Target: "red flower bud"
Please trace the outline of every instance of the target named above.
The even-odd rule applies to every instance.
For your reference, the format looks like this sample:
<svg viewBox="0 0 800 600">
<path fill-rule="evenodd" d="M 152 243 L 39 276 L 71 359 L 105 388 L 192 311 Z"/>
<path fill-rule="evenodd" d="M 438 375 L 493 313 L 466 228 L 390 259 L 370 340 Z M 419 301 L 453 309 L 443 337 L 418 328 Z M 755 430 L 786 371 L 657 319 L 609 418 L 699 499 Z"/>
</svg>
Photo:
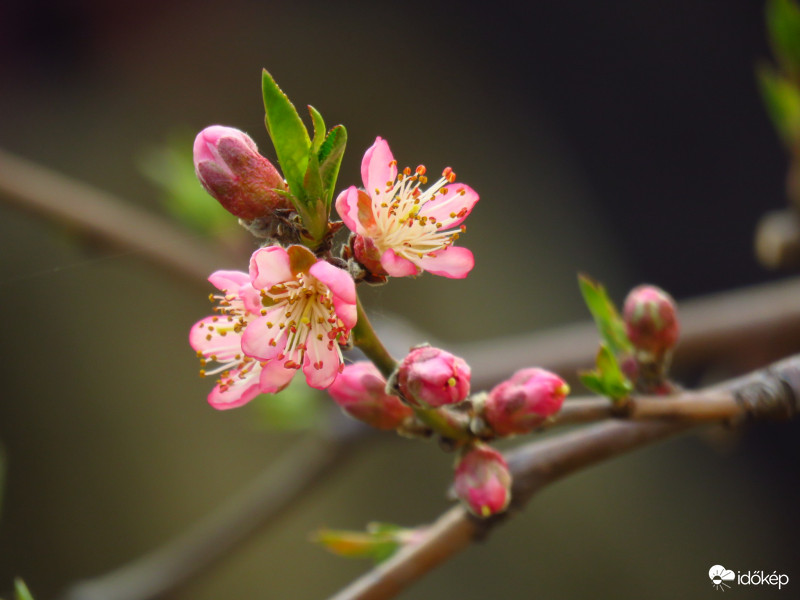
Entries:
<svg viewBox="0 0 800 600">
<path fill-rule="evenodd" d="M 476 444 L 462 455 L 456 467 L 455 473 L 454 488 L 457 495 L 465 504 L 472 513 L 485 518 L 504 511 L 510 502 L 511 494 L 510 490 L 512 479 L 507 463 L 501 454 L 493 448 L 483 444 Z"/>
<path fill-rule="evenodd" d="M 462 359 L 440 349 L 429 346 L 420 346 L 412 349 L 402 362 L 398 370 L 397 384 L 405 399 L 414 406 L 425 408 L 436 408 L 446 405 L 462 402 L 469 395 L 471 370 L 468 364 Z"/>
<path fill-rule="evenodd" d="M 327 390 L 336 402 L 348 415 L 379 429 L 390 430 L 398 428 L 404 420 L 413 415 L 413 410 L 396 396 L 385 394 L 386 383 L 376 367 L 371 362 L 358 362 L 346 366 Z"/>
<path fill-rule="evenodd" d="M 569 392 L 569 387 L 563 379 L 548 371 L 538 368 L 527 368 L 518 371 L 509 379 L 499 384 L 490 391 L 484 406 L 484 419 L 496 435 L 503 436 L 528 433 L 540 425 L 549 416 L 559 411 L 565 397 Z"/>
<path fill-rule="evenodd" d="M 248 221 L 259 218 L 270 218 L 276 209 L 292 207 L 290 202 L 278 191 L 286 191 L 286 185 L 281 175 L 269 160 L 259 154 L 255 142 L 246 134 L 234 128 L 215 125 L 206 128 L 197 135 L 193 148 L 195 169 L 197 176 L 204 188 L 230 212 L 236 216 Z"/>
<path fill-rule="evenodd" d="M 656 355 L 660 355 L 674 347 L 677 342 L 680 329 L 675 302 L 670 295 L 658 287 L 649 285 L 643 285 L 635 288 L 629 293 L 624 305 L 624 319 L 628 337 L 637 349 Z"/>
</svg>

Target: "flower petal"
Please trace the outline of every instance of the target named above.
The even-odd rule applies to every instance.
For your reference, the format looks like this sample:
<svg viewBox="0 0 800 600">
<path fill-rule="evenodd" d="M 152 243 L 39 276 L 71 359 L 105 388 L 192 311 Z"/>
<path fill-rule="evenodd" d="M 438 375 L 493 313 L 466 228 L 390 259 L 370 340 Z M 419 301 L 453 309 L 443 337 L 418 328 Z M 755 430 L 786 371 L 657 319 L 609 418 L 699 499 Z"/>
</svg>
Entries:
<svg viewBox="0 0 800 600">
<path fill-rule="evenodd" d="M 276 393 L 287 387 L 296 373 L 296 369 L 284 367 L 285 361 L 274 360 L 267 363 L 262 369 L 260 379 L 260 387 L 262 393 Z"/>
<path fill-rule="evenodd" d="M 232 360 L 236 355 L 241 353 L 240 335 L 232 331 L 232 325 L 237 321 L 229 322 L 225 316 L 209 316 L 195 323 L 189 333 L 189 343 L 194 350 L 203 354 L 207 358 L 214 356 L 216 361 L 223 362 Z"/>
<path fill-rule="evenodd" d="M 435 198 L 427 202 L 421 207 L 419 214 L 423 216 L 434 217 L 438 223 L 442 224 L 444 230 L 459 225 L 469 214 L 479 199 L 478 193 L 465 184 L 456 183 L 442 188 Z M 446 193 L 442 194 L 445 189 Z"/>
<path fill-rule="evenodd" d="M 381 265 L 389 275 L 394 277 L 413 276 L 418 274 L 418 267 L 409 260 L 398 255 L 390 248 L 385 251 L 381 257 Z"/>
<path fill-rule="evenodd" d="M 258 315 L 263 307 L 259 292 L 250 284 L 248 275 L 248 282 L 239 289 L 239 295 L 247 311 L 252 314 Z"/>
<path fill-rule="evenodd" d="M 217 270 L 208 277 L 208 281 L 220 290 L 230 293 L 237 293 L 239 288 L 244 285 L 250 283 L 250 276 L 246 273 L 240 271 L 224 270 Z"/>
<path fill-rule="evenodd" d="M 323 260 L 320 260 L 309 269 L 309 273 L 328 287 L 334 295 L 339 297 L 344 301 L 352 304 L 356 304 L 356 295 L 355 284 L 352 278 L 348 272 L 329 263 Z"/>
<path fill-rule="evenodd" d="M 354 186 L 352 186 L 340 193 L 336 200 L 335 204 L 337 212 L 344 223 L 353 232 L 358 233 L 363 235 L 364 232 L 359 221 L 358 214 L 358 189 Z"/>
<path fill-rule="evenodd" d="M 269 246 L 255 251 L 250 260 L 250 277 L 255 288 L 267 290 L 277 284 L 294 279 L 290 266 L 288 252 L 280 246 Z"/>
<path fill-rule="evenodd" d="M 464 279 L 474 266 L 474 257 L 472 252 L 467 248 L 452 246 L 446 248 L 427 255 L 420 259 L 418 263 L 422 269 L 433 274 L 456 279 Z"/>
<path fill-rule="evenodd" d="M 318 389 L 326 389 L 332 384 L 338 375 L 341 362 L 340 355 L 335 340 L 332 344 L 327 340 L 320 342 L 310 343 L 305 354 L 302 369 L 309 386 Z"/>
<path fill-rule="evenodd" d="M 362 180 L 366 190 L 369 195 L 374 198 L 377 190 L 383 194 L 389 182 L 394 182 L 397 175 L 397 168 L 391 151 L 387 142 L 380 137 L 377 137 L 375 143 L 366 152 L 362 161 Z"/>
<path fill-rule="evenodd" d="M 242 335 L 241 346 L 244 353 L 248 356 L 264 361 L 270 360 L 282 353 L 286 345 L 287 340 L 284 329 L 279 328 L 279 324 L 283 307 L 275 307 L 264 316 L 256 319 L 247 325 Z"/>
<path fill-rule="evenodd" d="M 334 308 L 337 316 L 348 330 L 354 327 L 357 319 L 356 296 L 355 284 L 350 274 L 342 269 L 336 267 L 325 261 L 318 261 L 308 272 L 332 291 Z"/>
<path fill-rule="evenodd" d="M 232 409 L 241 406 L 245 404 L 261 393 L 259 381 L 256 376 L 258 373 L 258 368 L 252 368 L 243 378 L 239 378 L 239 370 L 232 371 L 230 374 L 230 383 L 227 379 L 225 385 L 217 384 L 208 396 L 208 402 L 214 408 L 220 410 Z"/>
</svg>

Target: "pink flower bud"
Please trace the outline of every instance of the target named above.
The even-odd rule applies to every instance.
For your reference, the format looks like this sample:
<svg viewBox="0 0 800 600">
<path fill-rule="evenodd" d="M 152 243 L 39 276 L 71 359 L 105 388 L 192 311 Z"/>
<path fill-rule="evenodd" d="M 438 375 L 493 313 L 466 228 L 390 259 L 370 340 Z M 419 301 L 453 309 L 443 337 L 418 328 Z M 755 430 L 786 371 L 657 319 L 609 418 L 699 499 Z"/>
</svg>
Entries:
<svg viewBox="0 0 800 600">
<path fill-rule="evenodd" d="M 548 417 L 559 411 L 565 397 L 569 392 L 569 387 L 563 379 L 548 371 L 538 368 L 527 368 L 518 371 L 509 379 L 495 386 L 489 394 L 484 407 L 484 418 L 495 434 L 499 436 L 528 433 L 540 425 Z"/>
<path fill-rule="evenodd" d="M 277 191 L 286 191 L 286 184 L 277 169 L 264 157 L 259 154 L 255 143 L 248 135 L 234 128 L 215 125 L 206 128 L 197 135 L 193 147 L 195 170 L 198 178 L 205 189 L 231 213 L 247 221 L 259 218 L 269 218 L 277 208 L 291 208 L 290 202 Z"/>
<path fill-rule="evenodd" d="M 504 511 L 510 502 L 512 478 L 505 460 L 499 452 L 485 444 L 477 444 L 461 456 L 456 468 L 454 486 L 456 494 L 474 514 L 485 518 Z"/>
<path fill-rule="evenodd" d="M 386 383 L 376 367 L 371 362 L 358 362 L 345 366 L 328 390 L 335 402 L 349 415 L 378 429 L 389 430 L 398 428 L 404 420 L 413 415 L 413 410 L 396 396 L 385 394 Z"/>
<path fill-rule="evenodd" d="M 459 403 L 466 399 L 470 390 L 470 367 L 464 360 L 440 349 L 429 346 L 420 346 L 412 349 L 402 362 L 398 370 L 397 385 L 406 400 L 416 406 L 424 408 L 437 408 L 445 405 Z"/>
<path fill-rule="evenodd" d="M 656 286 L 644 285 L 634 288 L 629 294 L 624 305 L 624 319 L 628 337 L 637 349 L 657 355 L 661 354 L 674 347 L 677 342 L 680 331 L 675 302 L 670 295 Z"/>
</svg>

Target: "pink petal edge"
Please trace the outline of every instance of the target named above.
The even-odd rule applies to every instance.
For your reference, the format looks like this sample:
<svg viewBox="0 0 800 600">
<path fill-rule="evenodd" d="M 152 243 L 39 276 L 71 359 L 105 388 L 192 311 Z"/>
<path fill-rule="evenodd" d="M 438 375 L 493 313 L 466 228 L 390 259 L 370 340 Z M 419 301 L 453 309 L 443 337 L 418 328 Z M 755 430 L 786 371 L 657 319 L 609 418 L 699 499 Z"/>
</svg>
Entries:
<svg viewBox="0 0 800 600">
<path fill-rule="evenodd" d="M 448 278 L 459 279 L 465 278 L 474 266 L 474 257 L 472 252 L 468 249 L 463 247 L 450 246 L 442 250 L 436 251 L 435 256 L 427 255 L 418 261 L 421 268 L 430 273 Z"/>
<path fill-rule="evenodd" d="M 445 189 L 449 190 L 447 194 L 439 195 L 434 199 L 424 204 L 418 213 L 423 216 L 433 217 L 441 224 L 443 229 L 448 229 L 462 223 L 470 213 L 479 199 L 478 193 L 465 184 L 456 183 L 446 186 Z M 451 217 L 450 214 L 459 214 L 463 209 L 467 210 L 462 216 Z M 458 192 L 464 191 L 463 195 Z"/>
<path fill-rule="evenodd" d="M 383 252 L 380 262 L 382 266 L 389 275 L 395 277 L 414 276 L 418 274 L 418 267 L 411 261 L 396 254 L 394 250 L 390 248 Z"/>
<path fill-rule="evenodd" d="M 382 191 L 386 188 L 387 182 L 393 182 L 397 175 L 397 168 L 394 162 L 394 158 L 387 142 L 380 137 L 377 137 L 375 142 L 366 152 L 362 161 L 362 180 L 368 194 L 373 198 L 376 189 Z"/>
<path fill-rule="evenodd" d="M 269 289 L 277 284 L 294 279 L 290 266 L 290 261 L 287 251 L 279 246 L 269 246 L 255 251 L 250 260 L 250 276 L 253 286 L 258 289 Z"/>
</svg>

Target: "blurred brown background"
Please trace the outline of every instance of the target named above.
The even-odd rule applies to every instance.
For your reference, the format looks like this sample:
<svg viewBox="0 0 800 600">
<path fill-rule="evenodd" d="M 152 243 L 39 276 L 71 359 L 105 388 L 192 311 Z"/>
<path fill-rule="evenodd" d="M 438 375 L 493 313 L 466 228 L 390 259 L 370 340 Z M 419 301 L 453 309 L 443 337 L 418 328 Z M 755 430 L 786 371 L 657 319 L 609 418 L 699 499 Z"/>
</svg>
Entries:
<svg viewBox="0 0 800 600">
<path fill-rule="evenodd" d="M 433 173 L 448 165 L 482 195 L 462 242 L 476 253 L 477 267 L 467 280 L 456 282 L 430 276 L 369 291 L 368 300 L 377 313 L 398 313 L 445 341 L 473 340 L 585 319 L 574 275 L 582 270 L 605 282 L 618 301 L 638 281 L 657 282 L 680 299 L 770 279 L 752 258 L 752 229 L 762 212 L 783 206 L 784 156 L 759 100 L 753 70 L 757 60 L 767 58 L 761 2 L 750 0 L 651 2 L 507 2 L 447 4 L 351 2 L 130 2 L 9 0 L 0 5 L 0 147 L 118 195 L 152 213 L 162 214 L 161 195 L 136 166 L 143 150 L 175 132 L 220 123 L 246 130 L 273 157 L 263 124 L 259 69 L 267 67 L 298 107 L 313 103 L 331 124 L 345 123 L 350 137 L 338 187 L 359 183 L 360 156 L 378 134 L 388 139 L 401 164 L 425 163 Z M 210 511 L 293 443 L 294 434 L 263 431 L 251 407 L 217 414 L 204 402 L 210 382 L 196 379 L 196 359 L 185 340 L 190 325 L 209 311 L 204 291 L 155 268 L 137 255 L 86 242 L 78 233 L 0 204 L 2 338 L 0 436 L 9 463 L 0 524 L 0 591 L 21 574 L 39 600 L 52 598 L 71 582 L 107 571 L 164 542 Z M 694 435 L 611 462 L 564 481 L 534 500 L 527 512 L 405 593 L 403 598 L 705 598 L 713 594 L 707 575 L 710 566 L 784 572 L 798 585 L 798 425 L 754 426 L 720 447 Z M 371 519 L 413 525 L 429 521 L 444 509 L 452 458 L 427 445 L 386 436 L 297 506 L 287 519 L 171 598 L 322 598 L 349 582 L 369 565 L 336 558 L 307 543 L 308 533 L 321 526 L 360 528 Z M 752 588 L 741 594 L 755 599 L 769 590 Z"/>
</svg>

